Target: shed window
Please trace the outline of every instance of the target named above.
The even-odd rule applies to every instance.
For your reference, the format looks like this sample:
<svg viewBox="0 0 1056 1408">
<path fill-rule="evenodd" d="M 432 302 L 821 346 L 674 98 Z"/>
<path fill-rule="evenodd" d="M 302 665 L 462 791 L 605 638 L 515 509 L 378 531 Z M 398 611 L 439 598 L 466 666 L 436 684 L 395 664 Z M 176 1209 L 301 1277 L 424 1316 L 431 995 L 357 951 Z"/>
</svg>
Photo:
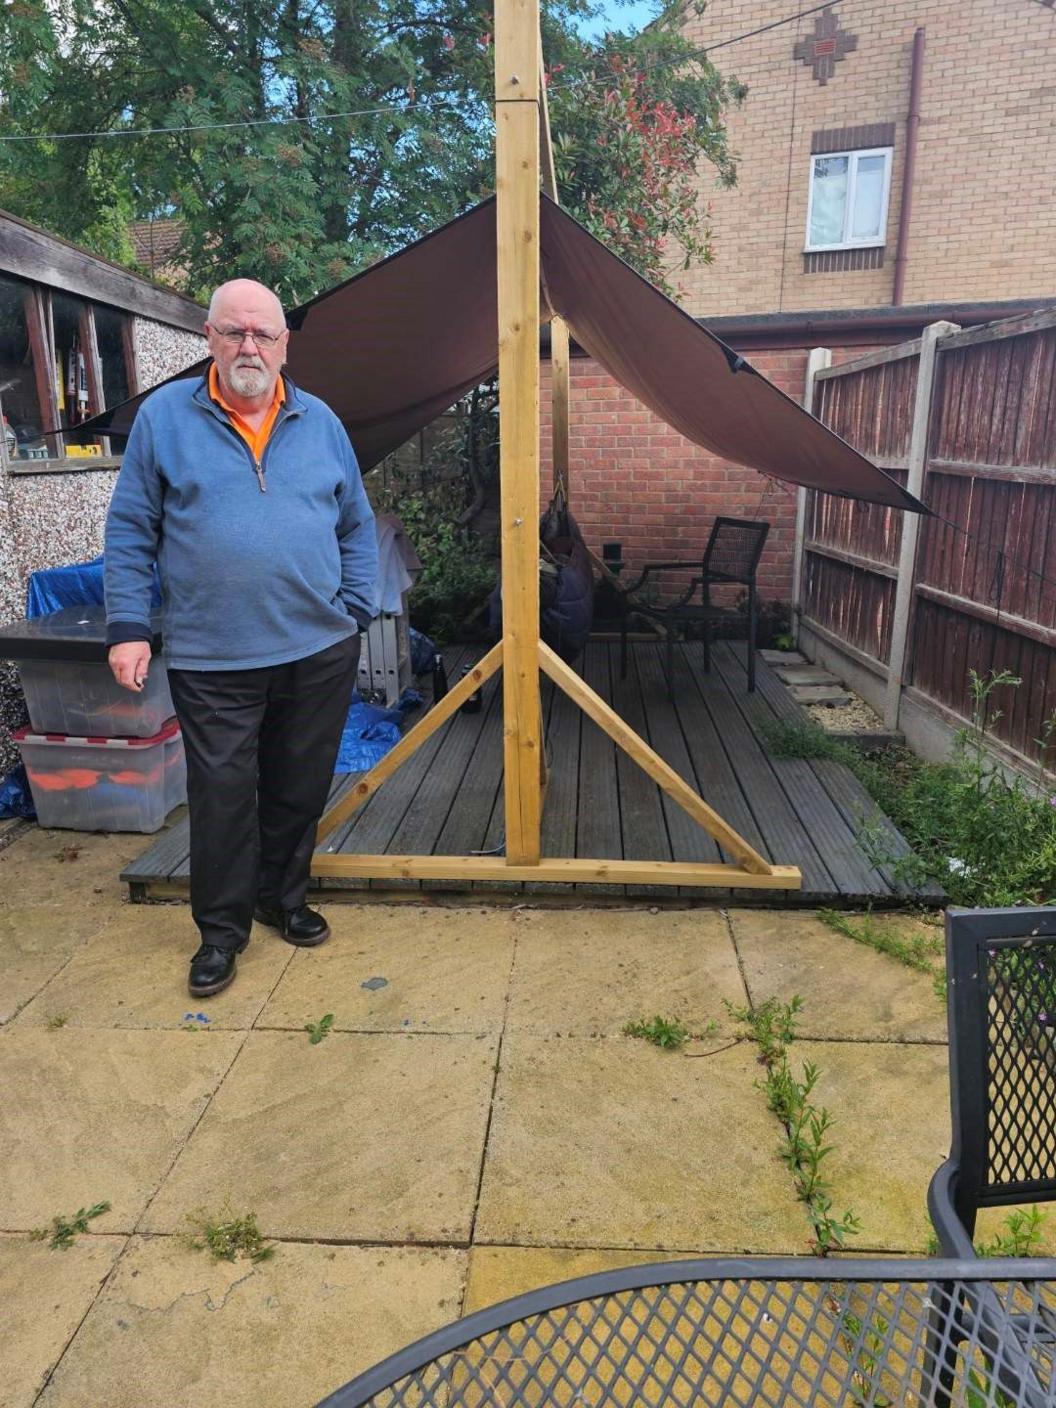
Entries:
<svg viewBox="0 0 1056 1408">
<path fill-rule="evenodd" d="M 884 245 L 891 171 L 892 148 L 885 147 L 812 155 L 811 160 L 810 187 L 806 251 L 856 248 Z"/>
<path fill-rule="evenodd" d="M 15 280 L 0 277 L 0 410 L 5 448 L 8 459 L 44 457 L 48 452 L 41 434 L 44 429 L 30 339 L 28 302 L 32 297 L 30 287 Z"/>
</svg>

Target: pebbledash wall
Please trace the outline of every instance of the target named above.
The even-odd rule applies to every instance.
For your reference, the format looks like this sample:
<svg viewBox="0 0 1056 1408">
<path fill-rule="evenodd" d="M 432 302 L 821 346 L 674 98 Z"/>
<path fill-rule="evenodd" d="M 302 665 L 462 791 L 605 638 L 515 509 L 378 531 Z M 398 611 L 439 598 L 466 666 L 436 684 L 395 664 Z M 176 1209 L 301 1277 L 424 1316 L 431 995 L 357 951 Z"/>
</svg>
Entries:
<svg viewBox="0 0 1056 1408">
<path fill-rule="evenodd" d="M 204 322 L 205 310 L 178 295 L 0 212 L 0 277 L 9 296 L 5 306 L 21 315 L 26 307 L 44 328 L 64 300 L 108 314 L 118 313 L 124 321 L 124 360 L 129 390 L 140 390 L 156 384 L 202 356 L 205 336 L 193 329 Z M 0 623 L 24 617 L 28 575 L 38 569 L 91 559 L 102 551 L 105 517 L 117 473 L 116 461 L 59 457 L 57 441 L 48 441 L 51 459 L 37 461 L 0 451 Z M 19 758 L 9 732 L 27 721 L 16 669 L 10 662 L 0 662 L 0 776 L 4 775 Z M 17 335 L 10 325 L 0 329 L 4 352 L 19 356 L 18 335 L 28 341 L 25 354 L 32 362 L 36 332 L 20 322 Z M 54 408 L 39 406 L 41 397 L 53 394 L 50 386 L 34 379 L 32 392 L 41 427 L 57 424 Z M 14 403 L 9 389 L 5 410 Z"/>
</svg>

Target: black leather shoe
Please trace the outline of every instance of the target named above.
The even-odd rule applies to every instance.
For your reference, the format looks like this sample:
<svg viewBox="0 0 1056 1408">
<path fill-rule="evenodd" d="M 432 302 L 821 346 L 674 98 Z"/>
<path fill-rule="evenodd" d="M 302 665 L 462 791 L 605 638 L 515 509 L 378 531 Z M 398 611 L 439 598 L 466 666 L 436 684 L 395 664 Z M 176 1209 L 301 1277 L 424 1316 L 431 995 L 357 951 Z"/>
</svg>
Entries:
<svg viewBox="0 0 1056 1408">
<path fill-rule="evenodd" d="M 325 918 L 305 905 L 292 910 L 285 910 L 259 903 L 255 907 L 254 917 L 259 922 L 279 930 L 285 940 L 292 945 L 305 947 L 316 946 L 322 943 L 330 936 L 331 930 Z"/>
<path fill-rule="evenodd" d="M 237 954 L 246 947 L 248 939 L 235 948 L 223 948 L 203 943 L 192 957 L 187 987 L 191 996 L 202 997 L 213 995 L 227 988 L 235 979 Z"/>
</svg>

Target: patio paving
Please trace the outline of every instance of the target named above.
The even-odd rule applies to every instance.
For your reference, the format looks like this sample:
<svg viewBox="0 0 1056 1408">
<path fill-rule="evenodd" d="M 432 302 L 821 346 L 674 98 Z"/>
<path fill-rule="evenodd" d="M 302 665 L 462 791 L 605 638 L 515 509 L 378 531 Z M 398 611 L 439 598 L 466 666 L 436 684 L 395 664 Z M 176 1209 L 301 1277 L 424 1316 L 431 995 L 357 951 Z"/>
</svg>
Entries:
<svg viewBox="0 0 1056 1408">
<path fill-rule="evenodd" d="M 0 945 L 7 961 L 0 1048 L 0 1140 L 11 1153 L 0 1176 L 0 1295 L 15 1314 L 0 1344 L 0 1406 L 310 1404 L 378 1358 L 466 1311 L 540 1284 L 632 1262 L 712 1252 L 806 1252 L 811 1234 L 779 1151 L 779 1127 L 757 1085 L 762 1067 L 725 1007 L 801 994 L 806 1001 L 792 1055 L 819 1063 L 819 1098 L 833 1113 L 831 1172 L 836 1210 L 850 1207 L 864 1222 L 854 1250 L 921 1251 L 925 1188 L 948 1142 L 944 1018 L 930 978 L 854 942 L 801 911 L 552 910 L 330 905 L 334 939 L 317 951 L 296 951 L 258 928 L 228 994 L 191 1003 L 183 984 L 194 937 L 186 907 L 122 904 L 115 875 L 136 840 L 28 831 L 0 853 Z M 277 1253 L 265 1262 L 216 1263 L 186 1244 L 189 1213 L 253 1212 Z M 64 1253 L 27 1239 L 31 1229 L 104 1199 L 113 1207 Z M 695 1036 L 682 1051 L 664 1051 L 622 1034 L 628 1020 L 679 1016 Z M 332 1011 L 333 1031 L 315 1046 L 302 1028 Z M 182 1031 L 188 1011 L 211 1018 Z"/>
</svg>

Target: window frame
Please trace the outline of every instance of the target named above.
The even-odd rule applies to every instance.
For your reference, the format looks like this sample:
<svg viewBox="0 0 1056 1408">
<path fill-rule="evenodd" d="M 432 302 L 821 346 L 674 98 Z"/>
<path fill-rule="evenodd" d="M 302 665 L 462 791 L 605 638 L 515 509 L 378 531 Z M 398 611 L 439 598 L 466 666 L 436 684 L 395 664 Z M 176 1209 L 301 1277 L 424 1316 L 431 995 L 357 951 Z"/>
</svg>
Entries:
<svg viewBox="0 0 1056 1408">
<path fill-rule="evenodd" d="M 49 286 L 14 275 L 7 276 L 26 286 L 26 311 L 32 357 L 42 420 L 57 426 L 60 417 L 54 375 L 51 369 L 55 363 L 52 290 Z M 62 473 L 79 473 L 120 468 L 122 454 L 112 453 L 109 437 L 96 435 L 100 454 L 80 456 L 66 454 L 66 436 L 76 434 L 77 426 L 52 432 L 46 439 L 58 441 L 63 453 L 30 460 L 13 458 L 7 453 L 6 437 L 0 436 L 0 464 L 8 474 L 19 476 Z M 69 295 L 81 303 L 80 331 L 84 346 L 89 387 L 102 408 L 102 369 L 95 323 L 95 310 L 100 301 L 76 293 Z M 122 318 L 122 343 L 128 382 L 134 396 L 138 388 L 138 369 L 134 355 L 133 313 L 106 304 Z M 38 364 L 42 353 L 45 366 L 43 373 Z"/>
<path fill-rule="evenodd" d="M 893 164 L 893 145 L 811 153 L 804 252 L 808 254 L 820 252 L 882 247 L 886 245 L 886 234 Z M 844 238 L 835 243 L 811 244 L 811 227 L 814 199 L 816 164 L 819 160 L 826 160 L 845 156 L 848 160 L 848 181 L 843 224 Z M 885 161 L 880 218 L 880 231 L 878 235 L 856 238 L 847 237 L 853 213 L 857 182 L 858 163 L 861 157 L 883 156 Z"/>
</svg>

